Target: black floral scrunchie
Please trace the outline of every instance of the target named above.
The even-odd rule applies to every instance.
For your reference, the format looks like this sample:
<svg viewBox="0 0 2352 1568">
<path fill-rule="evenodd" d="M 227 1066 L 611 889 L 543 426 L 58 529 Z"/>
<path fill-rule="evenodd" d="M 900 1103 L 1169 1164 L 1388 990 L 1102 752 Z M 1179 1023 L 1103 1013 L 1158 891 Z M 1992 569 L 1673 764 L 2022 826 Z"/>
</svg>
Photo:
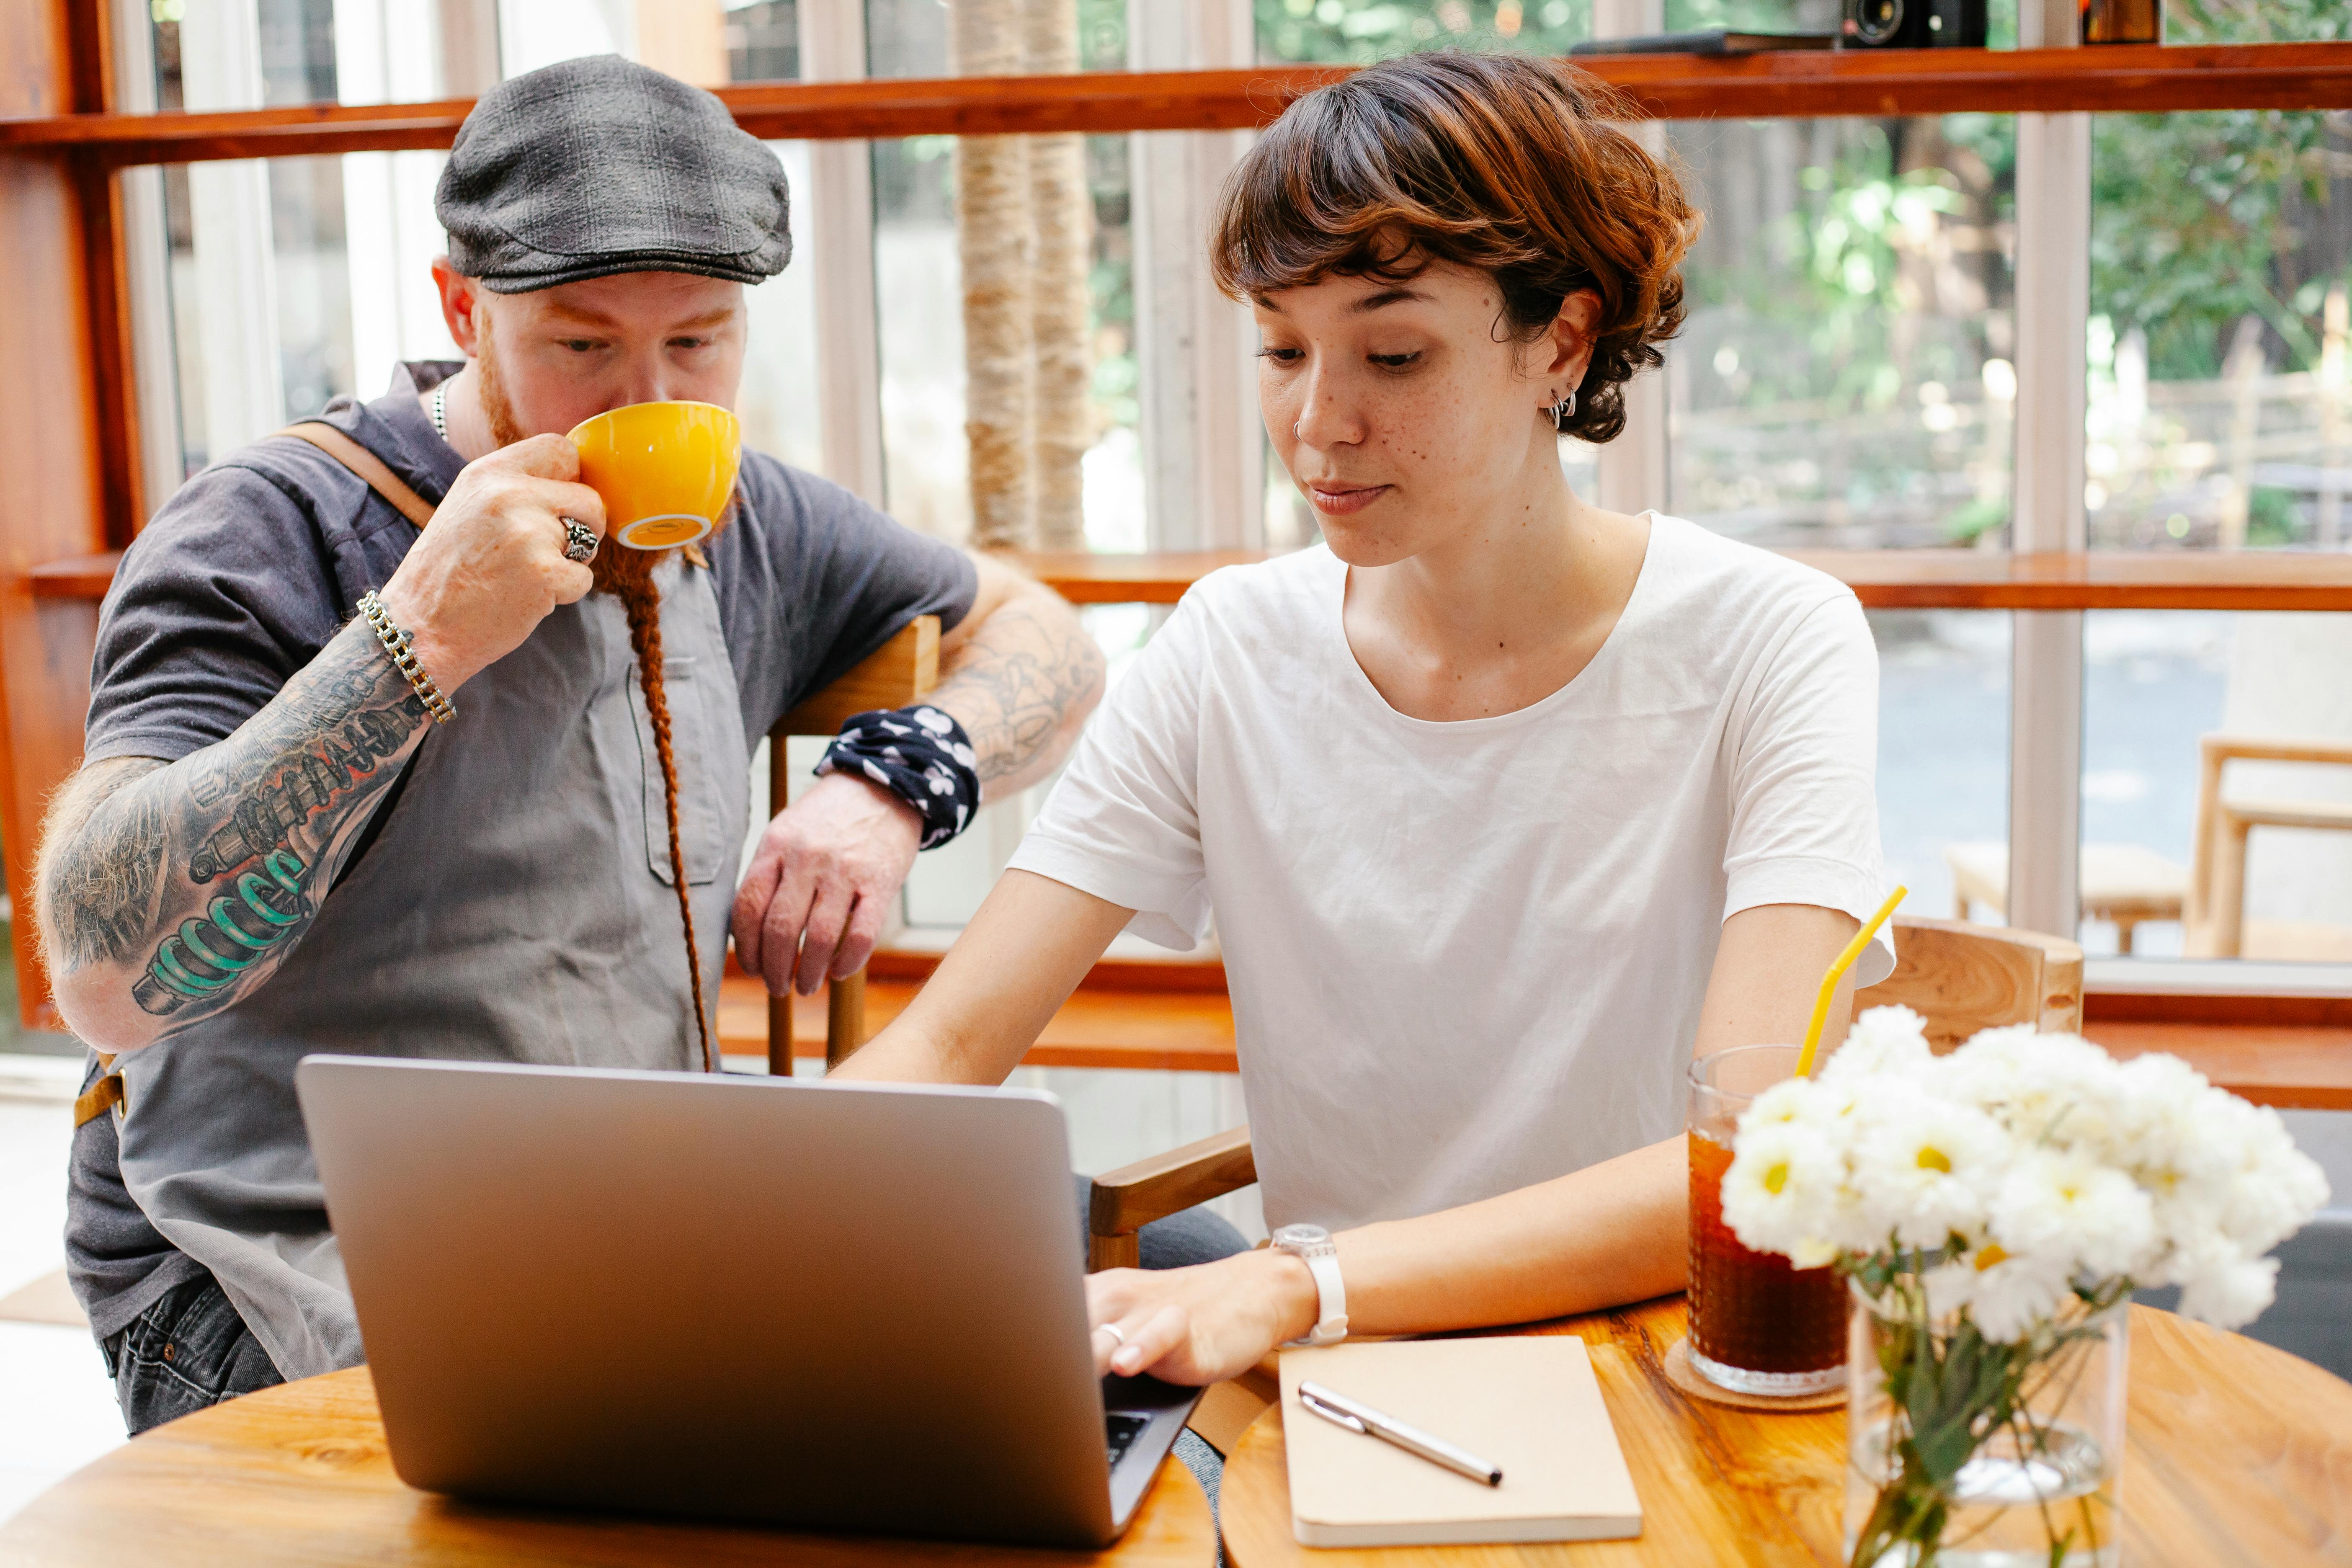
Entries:
<svg viewBox="0 0 2352 1568">
<path fill-rule="evenodd" d="M 927 849 L 951 840 L 968 826 L 980 803 L 981 790 L 974 751 L 961 725 L 945 711 L 926 703 L 898 710 L 865 711 L 847 720 L 814 770 L 820 775 L 838 771 L 865 778 L 897 795 L 921 816 L 925 830 L 919 848 Z"/>
</svg>

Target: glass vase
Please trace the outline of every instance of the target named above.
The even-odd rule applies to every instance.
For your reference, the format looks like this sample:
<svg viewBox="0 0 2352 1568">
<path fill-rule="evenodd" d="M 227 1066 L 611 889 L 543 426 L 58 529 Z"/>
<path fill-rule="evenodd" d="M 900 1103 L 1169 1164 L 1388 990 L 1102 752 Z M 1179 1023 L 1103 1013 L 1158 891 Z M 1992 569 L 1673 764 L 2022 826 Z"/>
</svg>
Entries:
<svg viewBox="0 0 2352 1568">
<path fill-rule="evenodd" d="M 2126 1304 L 2073 1302 L 2014 1346 L 1989 1342 L 1963 1312 L 1930 1318 L 1916 1277 L 1899 1276 L 1874 1298 L 1856 1284 L 1849 1321 L 1848 1466 L 1843 1529 L 1848 1563 L 1856 1568 L 2109 1568 L 2117 1562 L 2127 1346 Z"/>
</svg>

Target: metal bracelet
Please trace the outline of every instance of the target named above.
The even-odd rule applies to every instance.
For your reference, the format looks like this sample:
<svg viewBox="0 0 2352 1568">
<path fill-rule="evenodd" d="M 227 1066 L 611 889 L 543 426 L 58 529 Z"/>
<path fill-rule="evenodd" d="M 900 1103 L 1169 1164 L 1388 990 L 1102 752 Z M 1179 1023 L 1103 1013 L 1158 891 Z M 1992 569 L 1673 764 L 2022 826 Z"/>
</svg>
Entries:
<svg viewBox="0 0 2352 1568">
<path fill-rule="evenodd" d="M 455 718 L 454 709 L 429 675 L 418 664 L 412 651 L 413 635 L 395 626 L 377 592 L 371 590 L 358 600 L 358 607 L 402 674 L 406 678 L 435 722 L 445 723 Z"/>
</svg>

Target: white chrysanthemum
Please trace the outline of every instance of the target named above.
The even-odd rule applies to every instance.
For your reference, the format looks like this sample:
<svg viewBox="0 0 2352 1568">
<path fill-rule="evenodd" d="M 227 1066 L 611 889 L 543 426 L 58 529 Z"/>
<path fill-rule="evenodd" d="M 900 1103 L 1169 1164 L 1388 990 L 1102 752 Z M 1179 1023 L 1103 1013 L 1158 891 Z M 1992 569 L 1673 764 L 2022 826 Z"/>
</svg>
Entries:
<svg viewBox="0 0 2352 1568">
<path fill-rule="evenodd" d="M 1832 1260 L 1837 1250 L 1823 1224 L 1843 1177 L 1843 1162 L 1831 1153 L 1812 1131 L 1800 1121 L 1767 1121 L 1740 1131 L 1733 1162 L 1723 1178 L 1721 1199 L 1724 1221 L 1750 1250 L 1785 1255 L 1801 1268 L 1820 1266 Z"/>
<path fill-rule="evenodd" d="M 2155 1250 L 2155 1224 L 2150 1198 L 2126 1175 L 2070 1149 L 2032 1149 L 2010 1165 L 1992 1194 L 1990 1211 L 1991 1237 L 2007 1254 L 2048 1268 L 2062 1279 L 2085 1274 L 2101 1279 L 2131 1275 L 2147 1265 Z"/>
<path fill-rule="evenodd" d="M 2280 1265 L 2274 1257 L 2251 1259 L 2237 1258 L 2214 1270 L 2193 1278 L 2184 1286 L 2179 1307 L 2183 1314 L 2230 1331 L 2242 1327 L 2259 1317 L 2275 1300 L 2275 1282 Z"/>
<path fill-rule="evenodd" d="M 1829 1080 L 1844 1080 L 1864 1076 L 1908 1077 L 1925 1070 L 1933 1058 L 1925 1036 L 1925 1018 L 1906 1006 L 1894 1005 L 1868 1009 L 1854 1019 L 1844 1041 L 1820 1068 L 1820 1076 Z"/>
<path fill-rule="evenodd" d="M 1775 1124 L 1802 1126 L 1822 1140 L 1825 1147 L 1840 1153 L 1856 1134 L 1858 1100 L 1851 1086 L 1817 1079 L 1791 1079 L 1774 1084 L 1759 1094 L 1739 1119 L 1738 1131 L 1743 1138 L 1750 1128 Z"/>
<path fill-rule="evenodd" d="M 1726 1219 L 1747 1244 L 1812 1267 L 1837 1253 L 1903 1266 L 1906 1254 L 1958 1247 L 1922 1278 L 1935 1315 L 1965 1310 L 1988 1339 L 2010 1344 L 2028 1337 L 2080 1289 L 2111 1294 L 2122 1283 L 2181 1286 L 2183 1312 L 2231 1328 L 2253 1319 L 2273 1298 L 2276 1264 L 2265 1256 L 2328 1200 L 2324 1173 L 2294 1147 L 2279 1116 L 2216 1089 L 2178 1059 L 2152 1055 L 2124 1064 L 2075 1036 L 2040 1036 L 2029 1026 L 1984 1032 L 1945 1058 L 1927 1056 L 1916 1014 L 1874 1010 L 1813 1081 L 1786 1083 L 1761 1096 L 1744 1121 L 1724 1200 Z"/>
<path fill-rule="evenodd" d="M 1957 1233 L 1969 1231 L 1985 1221 L 1988 1195 L 1998 1186 L 2013 1152 L 2011 1140 L 1997 1121 L 1971 1105 L 1911 1089 L 1887 1094 L 1870 1107 L 1867 1129 L 1853 1154 L 1851 1180 L 1877 1222 L 1872 1229 L 1907 1248 L 1937 1248 Z"/>
<path fill-rule="evenodd" d="M 2327 1201 L 2328 1192 L 2324 1172 L 2295 1148 L 2277 1111 L 2216 1091 L 2210 1112 L 2200 1117 L 2200 1130 L 2210 1122 L 2214 1139 L 2227 1149 L 2228 1174 L 2215 1184 L 2211 1200 L 2221 1229 L 2248 1257 L 2265 1254 L 2295 1231 Z"/>
<path fill-rule="evenodd" d="M 2008 1255 L 1996 1245 L 1987 1245 L 1960 1266 L 1971 1269 L 1976 1277 L 1969 1290 L 1968 1310 L 1981 1334 L 1993 1343 L 2016 1343 L 2053 1315 L 2067 1294 L 2067 1275 L 2041 1258 Z"/>
<path fill-rule="evenodd" d="M 1959 1257 L 1934 1267 L 1920 1277 L 1925 1290 L 1927 1314 L 1932 1319 L 1940 1319 L 1969 1306 L 1973 1300 L 1980 1275 L 1971 1258 Z"/>
</svg>

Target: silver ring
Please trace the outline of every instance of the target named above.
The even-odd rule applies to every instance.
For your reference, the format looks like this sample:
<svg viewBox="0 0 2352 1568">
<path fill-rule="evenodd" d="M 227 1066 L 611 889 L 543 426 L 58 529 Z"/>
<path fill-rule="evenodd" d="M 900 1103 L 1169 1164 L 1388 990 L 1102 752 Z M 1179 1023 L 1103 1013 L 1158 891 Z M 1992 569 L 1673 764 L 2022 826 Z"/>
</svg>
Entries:
<svg viewBox="0 0 2352 1568">
<path fill-rule="evenodd" d="M 574 519 L 564 517 L 559 519 L 565 528 L 566 541 L 563 552 L 566 558 L 575 563 L 585 563 L 591 561 L 596 553 L 600 541 L 594 531 Z"/>
<path fill-rule="evenodd" d="M 1128 1342 L 1127 1336 L 1114 1324 L 1108 1323 L 1096 1325 L 1095 1331 L 1105 1332 L 1112 1336 L 1118 1344 L 1123 1346 Z"/>
</svg>

